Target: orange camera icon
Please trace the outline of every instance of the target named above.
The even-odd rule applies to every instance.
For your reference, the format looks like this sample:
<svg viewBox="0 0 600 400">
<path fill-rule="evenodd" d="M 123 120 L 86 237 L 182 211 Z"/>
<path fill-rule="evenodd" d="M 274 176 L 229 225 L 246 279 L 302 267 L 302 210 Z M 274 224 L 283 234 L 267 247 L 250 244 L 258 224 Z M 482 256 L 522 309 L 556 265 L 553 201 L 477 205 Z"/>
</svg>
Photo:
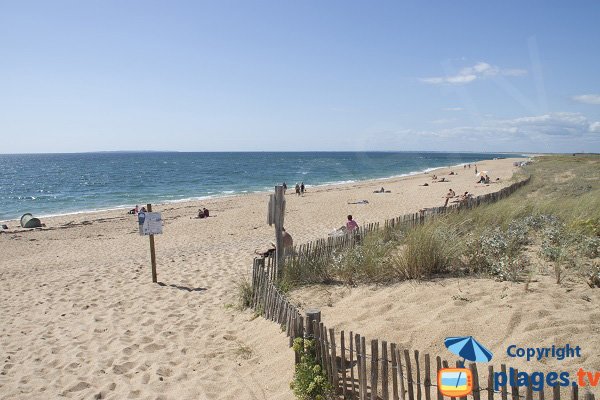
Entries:
<svg viewBox="0 0 600 400">
<path fill-rule="evenodd" d="M 437 382 L 440 393 L 445 396 L 452 397 L 459 397 L 466 396 L 472 392 L 473 384 L 472 373 L 470 369 L 464 368 L 445 368 L 438 371 L 438 375 Z"/>
</svg>

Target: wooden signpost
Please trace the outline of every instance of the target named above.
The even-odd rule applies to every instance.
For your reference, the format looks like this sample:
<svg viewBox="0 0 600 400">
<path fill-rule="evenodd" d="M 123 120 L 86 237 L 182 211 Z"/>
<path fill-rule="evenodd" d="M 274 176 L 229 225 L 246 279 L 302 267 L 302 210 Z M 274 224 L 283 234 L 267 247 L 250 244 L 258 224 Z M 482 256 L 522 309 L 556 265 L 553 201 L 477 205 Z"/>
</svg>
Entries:
<svg viewBox="0 0 600 400">
<path fill-rule="evenodd" d="M 270 196 L 268 208 L 267 223 L 271 226 L 275 225 L 276 251 L 276 268 L 278 277 L 282 266 L 284 254 L 283 237 L 284 220 L 285 210 L 285 192 L 283 186 L 275 186 L 275 193 Z"/>
<path fill-rule="evenodd" d="M 149 236 L 150 242 L 151 267 L 152 269 L 152 282 L 157 284 L 156 258 L 154 238 L 154 234 L 162 234 L 162 218 L 160 213 L 156 212 L 152 212 L 152 205 L 147 203 L 147 212 L 138 212 L 138 220 L 140 232 L 140 235 Z"/>
</svg>

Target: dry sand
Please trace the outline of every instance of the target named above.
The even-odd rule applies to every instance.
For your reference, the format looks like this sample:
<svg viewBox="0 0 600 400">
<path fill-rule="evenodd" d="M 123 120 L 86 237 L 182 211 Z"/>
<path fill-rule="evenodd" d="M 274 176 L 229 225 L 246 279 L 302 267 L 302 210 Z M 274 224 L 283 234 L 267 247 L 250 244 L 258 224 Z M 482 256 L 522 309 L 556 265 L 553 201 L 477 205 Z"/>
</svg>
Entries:
<svg viewBox="0 0 600 400">
<path fill-rule="evenodd" d="M 148 238 L 137 235 L 136 219 L 122 210 L 46 218 L 47 229 L 28 231 L 17 229 L 17 221 L 9 221 L 9 232 L 0 233 L 0 399 L 108 398 L 115 399 L 293 399 L 289 386 L 293 370 L 293 355 L 278 325 L 254 317 L 251 311 L 238 312 L 232 305 L 236 303 L 236 282 L 248 275 L 254 250 L 266 246 L 272 239 L 274 230 L 266 225 L 266 192 L 206 201 L 155 206 L 153 210 L 163 212 L 164 234 L 156 237 L 158 276 L 163 285 L 151 284 Z M 474 184 L 474 171 L 454 168 L 458 176 L 447 176 L 448 169 L 435 172 L 451 180 L 447 183 L 431 183 L 430 174 L 309 189 L 305 197 L 287 195 L 286 226 L 297 244 L 321 237 L 344 223 L 346 214 L 351 213 L 359 223 L 376 222 L 424 207 L 440 206 L 448 188 L 480 194 L 498 190 L 513 175 L 512 159 L 478 162 L 480 170 L 488 170 L 502 181 L 487 186 Z M 332 326 L 343 326 L 370 335 L 413 345 L 432 352 L 439 350 L 442 328 L 457 335 L 461 333 L 452 316 L 441 317 L 440 309 L 429 310 L 423 297 L 428 293 L 406 283 L 408 291 L 399 286 L 390 297 L 382 291 L 378 298 L 353 301 L 357 319 L 342 321 L 335 307 L 324 310 L 325 321 Z M 492 345 L 506 343 L 522 324 L 534 326 L 528 335 L 545 334 L 558 343 L 571 336 L 572 329 L 549 329 L 563 313 L 578 322 L 578 343 L 585 347 L 584 337 L 592 325 L 589 318 L 599 319 L 587 302 L 577 301 L 577 312 L 569 304 L 560 307 L 560 298 L 550 300 L 547 306 L 536 305 L 536 292 L 526 295 L 534 313 L 514 307 L 503 317 L 509 325 Z M 507 300 L 490 295 L 467 305 L 479 311 L 475 318 L 483 324 L 492 324 L 496 317 L 495 307 L 519 298 L 509 285 Z M 490 286 L 490 282 L 461 284 L 469 298 L 477 299 Z M 441 298 L 432 306 L 456 304 L 450 298 L 458 291 L 452 285 L 435 289 Z M 192 219 L 200 205 L 210 208 L 212 217 L 204 220 Z M 410 335 L 392 336 L 393 331 L 410 327 Z M 364 323 L 375 317 L 375 311 L 383 316 L 376 325 Z M 349 201 L 367 199 L 370 204 L 348 205 Z M 393 193 L 373 194 L 381 185 Z M 420 310 L 424 311 L 414 326 L 409 323 Z M 579 292 L 562 296 L 566 301 Z M 394 326 L 390 321 L 404 321 Z M 573 314 L 582 311 L 581 319 Z M 418 186 L 429 181 L 429 187 Z"/>
</svg>

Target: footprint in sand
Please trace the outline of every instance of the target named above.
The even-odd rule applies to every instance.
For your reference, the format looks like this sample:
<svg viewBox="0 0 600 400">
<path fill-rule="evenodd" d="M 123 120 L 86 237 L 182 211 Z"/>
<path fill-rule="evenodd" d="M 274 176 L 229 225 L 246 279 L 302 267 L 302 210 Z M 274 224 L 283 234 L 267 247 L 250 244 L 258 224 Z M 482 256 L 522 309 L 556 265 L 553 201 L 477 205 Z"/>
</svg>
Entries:
<svg viewBox="0 0 600 400">
<path fill-rule="evenodd" d="M 143 351 L 149 353 L 153 353 L 166 347 L 165 345 L 161 345 L 154 343 L 148 345 L 143 348 Z"/>
<path fill-rule="evenodd" d="M 88 388 L 92 386 L 88 383 L 83 381 L 80 381 L 75 385 L 65 391 L 63 395 L 66 395 L 67 393 L 71 393 L 87 389 Z"/>
<path fill-rule="evenodd" d="M 134 344 L 134 345 L 127 347 L 122 350 L 125 355 L 129 355 L 131 354 L 139 348 L 139 346 L 138 344 Z"/>
<path fill-rule="evenodd" d="M 156 374 L 163 377 L 168 377 L 172 376 L 173 372 L 170 368 L 162 367 L 161 367 L 157 369 Z"/>
<path fill-rule="evenodd" d="M 113 366 L 113 372 L 120 375 L 124 374 L 136 365 L 132 362 L 127 362 L 123 364 L 117 364 Z"/>
</svg>

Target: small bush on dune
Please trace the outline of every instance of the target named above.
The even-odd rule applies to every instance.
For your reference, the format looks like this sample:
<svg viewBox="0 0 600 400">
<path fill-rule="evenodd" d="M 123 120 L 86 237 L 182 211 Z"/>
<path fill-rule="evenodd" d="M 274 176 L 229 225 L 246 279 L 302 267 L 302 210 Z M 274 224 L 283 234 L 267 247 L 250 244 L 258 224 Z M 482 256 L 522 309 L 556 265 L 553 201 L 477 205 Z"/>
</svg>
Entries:
<svg viewBox="0 0 600 400">
<path fill-rule="evenodd" d="M 600 257 L 600 237 L 591 237 L 583 235 L 578 239 L 578 249 L 582 255 L 589 258 L 593 258 Z"/>
<path fill-rule="evenodd" d="M 247 279 L 241 277 L 236 284 L 236 288 L 238 301 L 238 305 L 239 309 L 243 310 L 251 306 L 254 292 L 252 285 Z"/>
<path fill-rule="evenodd" d="M 286 260 L 283 270 L 282 282 L 284 286 L 291 287 L 314 283 L 318 283 L 329 282 L 331 279 L 330 269 L 331 259 L 330 257 L 319 257 L 315 256 L 306 258 L 298 259 L 291 258 Z"/>
<path fill-rule="evenodd" d="M 528 263 L 527 259 L 521 255 L 516 256 L 504 255 L 491 266 L 490 273 L 498 279 L 504 281 L 511 281 L 515 282 L 521 280 L 522 277 L 526 270 Z"/>
<path fill-rule="evenodd" d="M 293 390 L 296 397 L 301 400 L 323 400 L 331 398 L 333 394 L 333 389 L 320 365 L 317 362 L 315 356 L 315 344 L 314 340 L 294 338 L 293 349 L 300 358 L 300 363 L 296 364 L 295 368 L 294 379 L 290 385 Z"/>
<path fill-rule="evenodd" d="M 376 282 L 386 281 L 393 274 L 389 267 L 389 256 L 396 246 L 396 241 L 390 236 L 386 236 L 382 234 L 373 233 L 366 236 L 360 245 L 338 252 L 333 258 L 331 269 L 331 275 L 343 282 L 351 285 L 361 281 Z"/>
<path fill-rule="evenodd" d="M 393 267 L 398 278 L 403 279 L 418 279 L 430 277 L 435 274 L 447 271 L 459 254 L 459 250 L 458 241 L 454 233 L 443 224 L 436 226 L 433 222 L 420 227 L 417 227 L 407 232 L 406 236 L 403 238 L 401 252 L 394 258 Z"/>
</svg>

